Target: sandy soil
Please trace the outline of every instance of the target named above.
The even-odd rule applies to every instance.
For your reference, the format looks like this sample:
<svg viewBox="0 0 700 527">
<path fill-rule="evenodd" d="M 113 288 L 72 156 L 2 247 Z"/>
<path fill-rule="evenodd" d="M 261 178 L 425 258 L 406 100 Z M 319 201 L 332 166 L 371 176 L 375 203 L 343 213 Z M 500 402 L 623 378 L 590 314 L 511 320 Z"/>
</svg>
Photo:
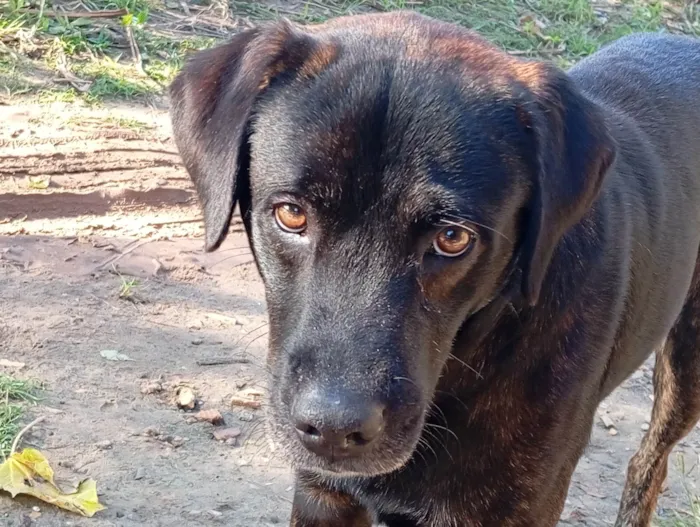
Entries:
<svg viewBox="0 0 700 527">
<path fill-rule="evenodd" d="M 0 108 L 0 325 L 0 357 L 27 364 L 15 374 L 40 380 L 46 386 L 45 398 L 28 415 L 48 418 L 29 433 L 27 443 L 47 453 L 61 481 L 70 484 L 88 476 L 96 479 L 101 500 L 109 508 L 92 519 L 79 518 L 36 501 L 0 496 L 0 524 L 8 526 L 159 526 L 192 525 L 265 526 L 286 524 L 291 504 L 291 477 L 284 460 L 270 452 L 263 430 L 263 410 L 230 404 L 233 394 L 256 400 L 256 393 L 265 391 L 264 358 L 267 332 L 263 290 L 238 222 L 225 246 L 217 253 L 203 255 L 199 214 L 192 189 L 169 137 L 167 115 L 161 110 L 116 107 L 104 109 L 18 105 Z M 604 526 L 613 524 L 627 462 L 639 443 L 651 406 L 651 361 L 600 407 L 615 425 L 615 436 L 598 420 L 589 447 L 578 468 L 561 525 Z M 677 449 L 668 489 L 661 502 L 660 513 L 687 507 L 686 486 L 693 492 L 700 435 L 696 429 Z M 192 412 L 179 410 L 173 399 L 183 385 L 195 391 L 198 409 L 219 409 L 226 425 L 192 422 Z M 239 428 L 239 438 L 226 442 L 217 441 L 212 433 L 223 428 Z M 113 349 L 128 356 L 131 361 L 107 361 L 100 352 Z M 688 474 L 682 477 L 677 457 L 681 454 Z M 227 358 L 229 364 L 206 365 Z"/>
</svg>

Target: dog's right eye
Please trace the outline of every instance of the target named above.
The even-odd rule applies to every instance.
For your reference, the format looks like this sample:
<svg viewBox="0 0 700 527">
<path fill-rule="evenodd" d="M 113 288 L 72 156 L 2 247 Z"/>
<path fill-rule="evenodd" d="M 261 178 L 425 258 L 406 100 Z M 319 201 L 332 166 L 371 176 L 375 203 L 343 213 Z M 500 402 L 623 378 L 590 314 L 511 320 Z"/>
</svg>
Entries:
<svg viewBox="0 0 700 527">
<path fill-rule="evenodd" d="M 454 258 L 460 256 L 466 253 L 472 246 L 476 235 L 472 231 L 465 228 L 454 226 L 448 226 L 441 230 L 435 238 L 433 242 L 433 249 L 437 255 Z"/>
<path fill-rule="evenodd" d="M 307 224 L 307 218 L 303 209 L 297 205 L 290 203 L 283 203 L 276 206 L 274 210 L 276 222 L 281 229 L 290 233 L 301 234 L 306 230 Z"/>
</svg>

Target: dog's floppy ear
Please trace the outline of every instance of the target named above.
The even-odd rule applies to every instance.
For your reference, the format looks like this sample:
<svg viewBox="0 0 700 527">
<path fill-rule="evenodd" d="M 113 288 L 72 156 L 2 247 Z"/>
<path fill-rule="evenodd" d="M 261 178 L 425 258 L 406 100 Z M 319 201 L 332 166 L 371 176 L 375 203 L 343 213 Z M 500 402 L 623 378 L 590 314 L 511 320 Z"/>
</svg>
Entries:
<svg viewBox="0 0 700 527">
<path fill-rule="evenodd" d="M 537 303 L 550 261 L 562 236 L 585 216 L 597 198 L 606 174 L 616 157 L 616 146 L 610 134 L 601 108 L 582 94 L 574 82 L 566 73 L 552 65 L 541 63 L 528 63 L 520 69 L 520 80 L 525 84 L 528 100 L 521 113 L 532 133 L 536 148 L 535 175 L 529 211 L 530 216 L 523 246 L 523 293 L 531 306 Z"/>
<path fill-rule="evenodd" d="M 203 209 L 205 228 L 205 250 L 214 251 L 226 237 L 235 205 L 241 190 L 248 188 L 248 170 L 243 149 L 247 146 L 248 124 L 257 99 L 273 79 L 288 71 L 308 77 L 319 72 L 332 58 L 326 45 L 292 27 L 290 23 L 283 21 L 273 25 L 247 30 L 235 35 L 227 44 L 195 54 L 178 75 L 170 87 L 172 127 L 175 141 L 185 167 L 194 183 Z"/>
</svg>

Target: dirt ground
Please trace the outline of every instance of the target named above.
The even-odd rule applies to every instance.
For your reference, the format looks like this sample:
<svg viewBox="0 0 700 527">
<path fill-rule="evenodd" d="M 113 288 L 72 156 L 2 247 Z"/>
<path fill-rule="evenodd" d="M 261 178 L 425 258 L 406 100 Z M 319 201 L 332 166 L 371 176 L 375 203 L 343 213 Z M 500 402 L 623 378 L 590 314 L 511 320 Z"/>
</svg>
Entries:
<svg viewBox="0 0 700 527">
<path fill-rule="evenodd" d="M 269 526 L 288 523 L 293 483 L 285 461 L 271 452 L 264 435 L 263 410 L 230 404 L 234 394 L 256 402 L 257 393 L 265 390 L 264 357 L 267 331 L 263 290 L 239 223 L 234 222 L 232 234 L 220 252 L 202 254 L 202 228 L 194 195 L 169 136 L 169 124 L 164 110 L 142 108 L 14 105 L 0 108 L 0 322 L 4 327 L 0 358 L 26 363 L 21 370 L 7 372 L 41 381 L 46 388 L 42 402 L 29 410 L 27 418 L 47 416 L 27 437 L 25 443 L 45 451 L 64 485 L 92 476 L 107 510 L 87 520 L 35 501 L 0 495 L 0 525 L 11 526 L 164 526 L 186 525 Z M 612 526 L 628 460 L 639 443 L 651 408 L 651 361 L 605 402 L 600 409 L 615 425 L 611 431 L 598 419 L 589 447 L 578 468 L 561 525 Z M 689 507 L 687 492 L 694 493 L 700 434 L 696 429 L 676 450 L 669 486 L 661 501 L 660 516 Z M 178 409 L 173 398 L 183 385 L 195 391 L 198 408 L 220 410 L 226 425 L 192 422 L 192 413 Z M 239 428 L 240 436 L 227 442 L 216 441 L 212 433 L 223 428 Z M 114 349 L 132 360 L 110 362 L 100 353 Z"/>
</svg>

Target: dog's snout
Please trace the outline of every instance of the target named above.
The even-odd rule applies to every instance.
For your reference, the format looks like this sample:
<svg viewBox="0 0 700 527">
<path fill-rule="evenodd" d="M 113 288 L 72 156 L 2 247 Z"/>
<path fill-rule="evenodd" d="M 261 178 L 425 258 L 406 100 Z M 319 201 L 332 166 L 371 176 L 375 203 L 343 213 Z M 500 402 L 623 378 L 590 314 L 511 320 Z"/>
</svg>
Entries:
<svg viewBox="0 0 700 527">
<path fill-rule="evenodd" d="M 372 443 L 379 438 L 384 428 L 385 410 L 383 405 L 366 398 L 336 391 L 330 393 L 319 390 L 314 390 L 299 395 L 293 407 L 292 418 L 299 438 L 306 448 L 318 455 L 332 460 L 342 458 L 358 456 Z"/>
</svg>

